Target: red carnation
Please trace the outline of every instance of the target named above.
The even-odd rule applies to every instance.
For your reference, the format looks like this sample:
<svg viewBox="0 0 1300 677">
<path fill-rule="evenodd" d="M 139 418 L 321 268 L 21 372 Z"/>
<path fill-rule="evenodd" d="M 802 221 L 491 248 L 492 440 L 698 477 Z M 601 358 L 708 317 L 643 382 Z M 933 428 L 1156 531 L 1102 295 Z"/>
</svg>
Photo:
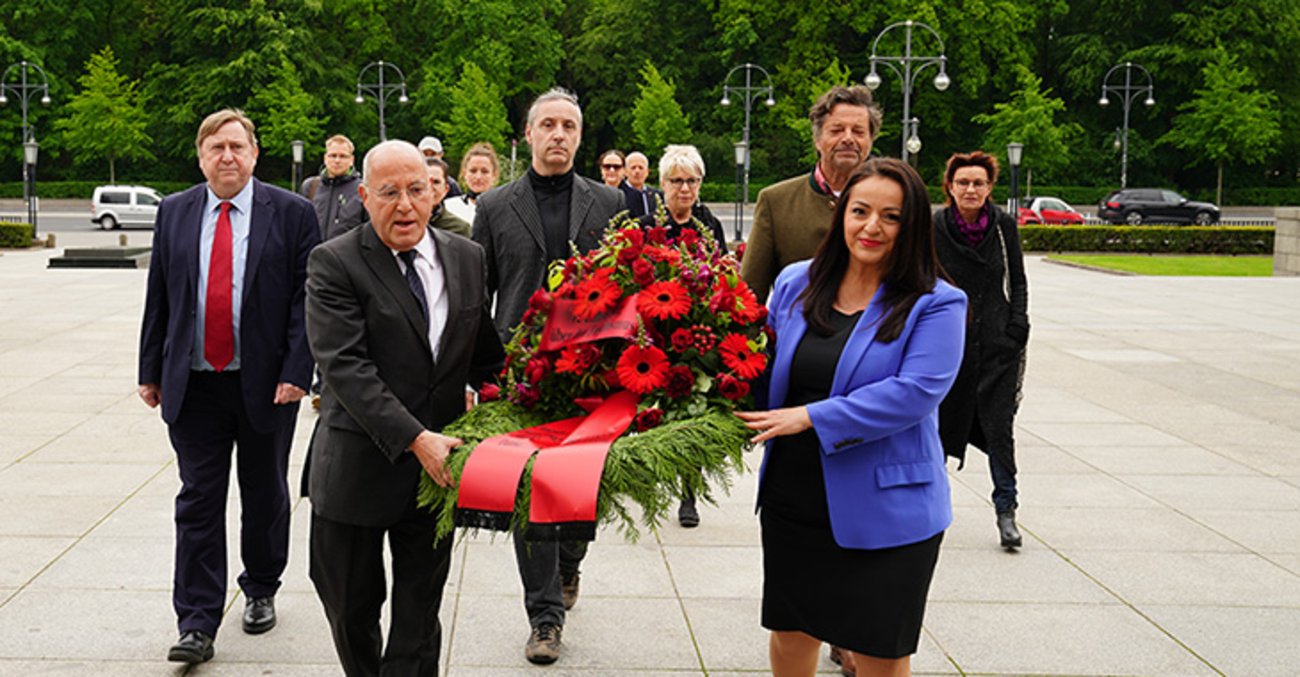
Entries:
<svg viewBox="0 0 1300 677">
<path fill-rule="evenodd" d="M 628 228 L 620 232 L 621 239 L 633 248 L 640 249 L 644 243 L 645 235 L 641 228 Z"/>
<path fill-rule="evenodd" d="M 677 365 L 670 368 L 665 389 L 666 394 L 671 398 L 675 399 L 684 397 L 690 394 L 695 382 L 695 378 L 694 374 L 690 368 L 683 365 Z"/>
<path fill-rule="evenodd" d="M 641 257 L 642 248 L 638 246 L 629 246 L 619 250 L 617 257 L 617 261 L 619 265 L 626 266 Z"/>
<path fill-rule="evenodd" d="M 686 228 L 681 231 L 678 240 L 679 244 L 689 247 L 700 241 L 700 234 L 693 228 Z"/>
<path fill-rule="evenodd" d="M 666 228 L 659 226 L 651 227 L 646 234 L 646 241 L 655 245 L 662 245 L 667 243 L 668 237 L 668 232 Z"/>
<path fill-rule="evenodd" d="M 638 257 L 631 266 L 633 278 L 637 285 L 644 287 L 653 283 L 655 279 L 655 269 L 653 264 L 644 258 Z"/>
<path fill-rule="evenodd" d="M 718 380 L 719 392 L 724 398 L 735 401 L 746 397 L 749 393 L 750 388 L 749 384 L 736 378 L 729 374 L 723 374 Z"/>
<path fill-rule="evenodd" d="M 638 413 L 635 419 L 635 425 L 638 432 L 642 432 L 658 426 L 662 423 L 664 415 L 663 411 L 657 408 L 650 408 Z"/>
<path fill-rule="evenodd" d="M 524 371 L 526 380 L 534 384 L 540 383 L 551 370 L 551 365 L 549 360 L 544 357 L 534 357 L 527 362 Z"/>
<path fill-rule="evenodd" d="M 683 353 L 690 349 L 694 344 L 695 338 L 691 331 L 685 328 L 679 328 L 672 333 L 670 340 L 673 350 L 679 353 Z"/>
<path fill-rule="evenodd" d="M 489 383 L 485 383 L 478 389 L 479 401 L 483 402 L 497 401 L 500 397 L 500 388 L 495 384 Z"/>
<path fill-rule="evenodd" d="M 624 351 L 617 364 L 618 379 L 625 388 L 639 394 L 648 393 L 665 385 L 668 371 L 668 362 L 666 354 L 658 348 L 653 346 L 643 347 L 632 345 Z"/>
<path fill-rule="evenodd" d="M 643 315 L 659 320 L 680 318 L 689 312 L 691 307 L 691 299 L 688 291 L 675 281 L 663 281 L 648 286 L 638 296 L 638 309 Z"/>
<path fill-rule="evenodd" d="M 582 374 L 600 358 L 600 351 L 593 345 L 588 343 L 565 347 L 555 366 L 557 373 L 565 373 Z"/>
<path fill-rule="evenodd" d="M 767 367 L 767 355 L 753 351 L 748 340 L 745 336 L 733 333 L 724 338 L 718 348 L 724 364 L 742 378 L 747 379 L 752 379 L 758 376 Z"/>
<path fill-rule="evenodd" d="M 580 319 L 590 319 L 610 310 L 621 297 L 622 292 L 618 285 L 609 279 L 608 273 L 602 272 L 584 281 L 577 286 L 576 293 L 577 304 L 574 309 L 574 315 Z"/>
<path fill-rule="evenodd" d="M 727 285 L 725 281 L 720 280 L 714 289 L 714 293 L 710 299 L 709 304 L 710 311 L 714 313 L 731 313 L 735 311 L 736 297 L 734 292 L 731 287 Z"/>
</svg>

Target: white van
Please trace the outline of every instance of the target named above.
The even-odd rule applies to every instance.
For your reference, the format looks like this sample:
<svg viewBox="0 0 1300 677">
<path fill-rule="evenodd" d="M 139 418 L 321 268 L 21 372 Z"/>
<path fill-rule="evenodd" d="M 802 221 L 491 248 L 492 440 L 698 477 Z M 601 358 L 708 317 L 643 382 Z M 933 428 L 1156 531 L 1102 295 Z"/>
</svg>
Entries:
<svg viewBox="0 0 1300 677">
<path fill-rule="evenodd" d="M 155 189 L 142 186 L 130 186 L 106 185 L 95 188 L 92 198 L 91 221 L 104 230 L 115 229 L 124 226 L 140 226 L 153 227 L 158 207 L 162 197 Z"/>
</svg>

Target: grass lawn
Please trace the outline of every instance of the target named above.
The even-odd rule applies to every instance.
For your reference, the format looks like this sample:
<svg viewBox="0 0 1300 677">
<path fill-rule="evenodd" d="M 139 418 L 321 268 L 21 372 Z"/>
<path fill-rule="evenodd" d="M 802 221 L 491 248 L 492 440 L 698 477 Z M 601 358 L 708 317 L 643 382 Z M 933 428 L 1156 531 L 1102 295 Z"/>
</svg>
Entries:
<svg viewBox="0 0 1300 677">
<path fill-rule="evenodd" d="M 1144 275 L 1173 276 L 1272 276 L 1273 257 L 1269 256 L 1172 255 L 1120 254 L 1052 254 L 1049 259 Z"/>
</svg>

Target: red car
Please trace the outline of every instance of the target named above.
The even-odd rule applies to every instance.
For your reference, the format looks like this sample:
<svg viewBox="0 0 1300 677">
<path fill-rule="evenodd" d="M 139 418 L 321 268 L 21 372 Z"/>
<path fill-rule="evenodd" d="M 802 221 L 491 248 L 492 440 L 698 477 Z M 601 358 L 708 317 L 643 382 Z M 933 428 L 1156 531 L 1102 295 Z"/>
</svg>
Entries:
<svg viewBox="0 0 1300 677">
<path fill-rule="evenodd" d="M 1048 197 L 1023 198 L 1019 212 L 1018 221 L 1019 225 L 1034 224 L 1057 225 L 1082 225 L 1085 221 L 1084 216 L 1060 199 Z"/>
</svg>

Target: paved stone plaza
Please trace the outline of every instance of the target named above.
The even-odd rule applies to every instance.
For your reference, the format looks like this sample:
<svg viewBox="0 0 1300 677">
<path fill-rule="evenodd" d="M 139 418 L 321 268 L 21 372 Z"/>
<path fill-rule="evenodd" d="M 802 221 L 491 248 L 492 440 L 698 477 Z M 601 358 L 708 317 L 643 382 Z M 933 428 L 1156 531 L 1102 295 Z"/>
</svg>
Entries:
<svg viewBox="0 0 1300 677">
<path fill-rule="evenodd" d="M 952 471 L 956 521 L 945 538 L 914 672 L 921 674 L 1186 675 L 1294 675 L 1300 672 L 1300 311 L 1300 278 L 1142 278 L 1110 275 L 1054 265 L 1028 257 L 1033 329 L 1025 398 L 1018 422 L 1023 549 L 1013 555 L 998 549 L 985 458 L 976 451 L 964 471 Z M 321 609 L 306 574 L 307 501 L 295 503 L 289 571 L 279 601 L 281 624 L 266 636 L 249 637 L 239 630 L 236 496 L 231 497 L 232 576 L 228 624 L 217 639 L 214 661 L 189 670 L 163 660 L 176 635 L 171 607 L 172 501 L 179 483 L 162 421 L 135 396 L 137 338 L 145 270 L 47 270 L 46 263 L 59 249 L 0 254 L 0 675 L 340 675 Z M 528 631 L 510 543 L 484 535 L 459 541 L 443 608 L 446 674 L 458 677 L 593 675 L 611 676 L 764 674 L 767 635 L 758 625 L 762 571 L 750 473 L 690 531 L 671 525 L 632 544 L 607 531 L 594 543 L 584 571 L 582 597 L 566 623 L 562 662 L 543 669 L 526 664 L 521 650 Z M 290 476 L 296 480 L 314 416 L 308 408 L 301 417 Z M 116 233 L 60 234 L 60 247 L 117 242 Z M 136 231 L 131 244 L 147 243 L 148 233 Z M 821 672 L 836 674 L 824 657 Z"/>
</svg>

